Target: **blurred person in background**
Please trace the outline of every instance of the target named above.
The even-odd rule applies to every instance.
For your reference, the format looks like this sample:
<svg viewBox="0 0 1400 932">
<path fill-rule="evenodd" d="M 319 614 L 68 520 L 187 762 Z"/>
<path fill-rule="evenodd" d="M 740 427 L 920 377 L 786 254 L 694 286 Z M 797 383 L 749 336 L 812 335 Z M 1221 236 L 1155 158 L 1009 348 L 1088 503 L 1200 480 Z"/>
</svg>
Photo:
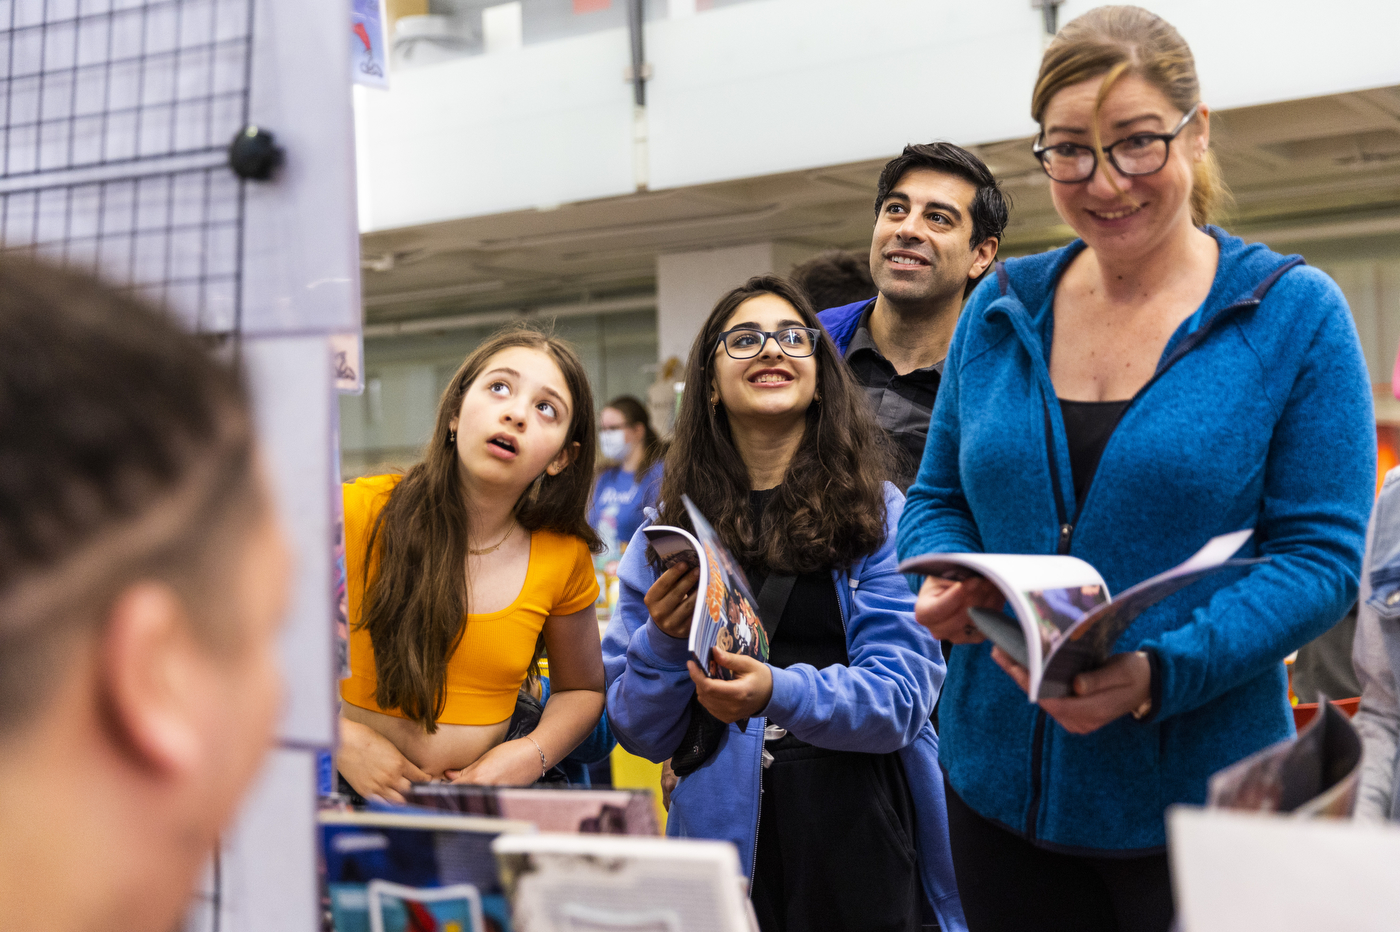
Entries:
<svg viewBox="0 0 1400 932">
<path fill-rule="evenodd" d="M 1191 51 L 1172 25 L 1142 8 L 1095 8 L 1061 28 L 1044 54 L 1030 109 L 1041 130 L 1036 146 L 1058 213 L 1081 237 L 1064 249 L 1003 263 L 973 295 L 954 336 L 922 466 L 899 528 L 901 558 L 937 551 L 1075 555 L 1096 567 L 1114 592 L 1178 564 L 1215 535 L 1252 527 L 1240 557 L 1268 556 L 1270 561 L 1207 579 L 1149 608 L 1119 637 L 1107 665 L 1076 677 L 1071 696 L 1028 704 L 1026 671 L 981 638 L 966 609 L 1000 607 L 1004 599 L 987 580 L 924 580 L 915 614 L 936 636 L 954 641 L 940 718 L 950 834 L 961 899 L 972 930 L 1165 932 L 1173 920 L 1163 811 L 1174 803 L 1202 804 L 1211 774 L 1294 733 L 1283 659 L 1341 618 L 1355 597 L 1377 456 L 1369 379 L 1356 329 L 1341 290 L 1324 274 L 1206 224 L 1222 193 Z"/>
<path fill-rule="evenodd" d="M 85 276 L 6 259 L 0 262 L 0 928 L 8 930 L 120 930 L 164 932 L 176 927 L 196 880 L 271 743 L 282 696 L 276 642 L 287 598 L 289 557 L 259 464 L 248 400 L 239 375 L 158 312 Z"/>
<path fill-rule="evenodd" d="M 833 249 L 824 251 L 807 261 L 793 268 L 788 277 L 802 290 L 814 308 L 830 308 L 868 301 L 876 296 L 877 290 L 870 272 L 869 255 L 850 250 Z"/>
<path fill-rule="evenodd" d="M 644 508 L 655 506 L 660 488 L 666 445 L 652 427 L 648 409 L 635 397 L 624 395 L 611 400 L 599 413 L 599 453 L 602 458 L 595 482 L 589 522 L 601 539 L 605 548 L 600 560 L 616 561 L 638 528 L 646 522 Z"/>
<path fill-rule="evenodd" d="M 922 456 L 947 351 L 964 299 L 993 263 L 1008 220 L 1008 205 L 992 173 L 976 155 L 950 143 L 909 145 L 881 171 L 875 199 L 876 220 L 867 264 L 879 293 L 873 298 L 823 310 L 818 316 L 868 396 L 878 422 L 890 440 L 895 460 L 894 483 L 904 492 L 912 482 Z"/>
<path fill-rule="evenodd" d="M 1400 761 L 1400 468 L 1387 472 L 1372 512 L 1361 580 L 1352 661 L 1361 685 L 1361 701 L 1353 721 L 1362 737 L 1364 753 L 1361 779 L 1357 795 L 1355 817 L 1367 821 L 1400 820 L 1400 808 L 1397 804 L 1396 768 Z"/>
</svg>

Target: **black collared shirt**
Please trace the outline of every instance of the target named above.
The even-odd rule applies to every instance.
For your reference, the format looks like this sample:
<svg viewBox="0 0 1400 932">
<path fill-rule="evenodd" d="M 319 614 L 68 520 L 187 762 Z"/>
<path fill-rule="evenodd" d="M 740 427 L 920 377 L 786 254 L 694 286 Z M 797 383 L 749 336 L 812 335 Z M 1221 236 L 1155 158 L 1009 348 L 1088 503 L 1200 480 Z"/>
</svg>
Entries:
<svg viewBox="0 0 1400 932">
<path fill-rule="evenodd" d="M 846 359 L 855 377 L 865 388 L 878 422 L 891 440 L 895 463 L 895 475 L 890 478 L 905 492 L 916 477 L 927 438 L 931 415 L 941 379 L 944 361 L 900 375 L 876 347 L 869 329 L 869 323 L 874 307 L 873 303 L 864 313 L 847 349 Z"/>
</svg>

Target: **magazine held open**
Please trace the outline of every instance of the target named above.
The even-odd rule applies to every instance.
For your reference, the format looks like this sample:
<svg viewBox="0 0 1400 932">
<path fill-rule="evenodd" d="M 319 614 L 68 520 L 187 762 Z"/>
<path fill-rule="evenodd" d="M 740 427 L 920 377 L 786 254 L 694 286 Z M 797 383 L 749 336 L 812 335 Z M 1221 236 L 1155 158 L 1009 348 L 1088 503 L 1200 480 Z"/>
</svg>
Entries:
<svg viewBox="0 0 1400 932">
<path fill-rule="evenodd" d="M 1103 665 L 1119 635 L 1149 606 L 1220 569 L 1264 562 L 1269 558 L 1230 559 L 1254 532 L 1248 529 L 1215 537 L 1185 562 L 1125 590 L 1114 600 L 1098 571 L 1087 562 L 1071 556 L 961 553 L 930 553 L 903 561 L 899 571 L 961 581 L 979 574 L 994 583 L 1005 597 L 1013 616 L 997 611 L 972 608 L 968 613 L 982 634 L 1026 668 L 1030 680 L 1028 694 L 1031 701 L 1069 696 L 1074 676 Z"/>
<path fill-rule="evenodd" d="M 694 533 L 672 526 L 649 526 L 643 531 L 665 569 L 681 562 L 700 568 L 697 597 L 690 630 L 689 649 L 692 658 L 711 678 L 734 679 L 733 673 L 717 664 L 711 651 L 715 647 L 752 657 L 762 662 L 767 662 L 769 651 L 768 635 L 760 619 L 757 602 L 745 576 L 712 527 L 686 495 L 682 501 L 695 529 Z"/>
</svg>

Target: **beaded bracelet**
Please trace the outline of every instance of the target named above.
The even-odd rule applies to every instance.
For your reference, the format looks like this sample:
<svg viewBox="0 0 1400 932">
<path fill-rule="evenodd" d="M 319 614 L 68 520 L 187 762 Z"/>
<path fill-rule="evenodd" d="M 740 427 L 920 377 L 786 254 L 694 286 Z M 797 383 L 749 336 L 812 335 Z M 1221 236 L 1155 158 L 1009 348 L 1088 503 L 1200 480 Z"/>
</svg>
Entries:
<svg viewBox="0 0 1400 932">
<path fill-rule="evenodd" d="M 534 744 L 540 756 L 541 766 L 541 775 L 540 779 L 544 779 L 547 774 L 547 760 L 544 752 L 538 743 L 531 735 L 524 736 Z"/>
</svg>

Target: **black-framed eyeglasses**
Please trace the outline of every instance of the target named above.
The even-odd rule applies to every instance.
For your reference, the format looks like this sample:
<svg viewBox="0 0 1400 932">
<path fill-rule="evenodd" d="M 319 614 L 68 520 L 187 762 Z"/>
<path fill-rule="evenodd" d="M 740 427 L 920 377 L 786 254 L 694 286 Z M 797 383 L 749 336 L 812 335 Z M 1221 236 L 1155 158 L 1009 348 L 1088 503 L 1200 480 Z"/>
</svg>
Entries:
<svg viewBox="0 0 1400 932">
<path fill-rule="evenodd" d="M 1167 164 L 1170 144 L 1186 127 L 1200 110 L 1199 102 L 1188 111 L 1171 133 L 1136 133 L 1102 148 L 1105 155 L 1117 171 L 1126 176 L 1141 176 L 1155 174 Z M 1033 152 L 1047 175 L 1056 182 L 1071 184 L 1087 182 L 1092 177 L 1097 167 L 1097 155 L 1092 147 L 1069 143 L 1060 143 L 1048 146 L 1038 144 L 1033 147 Z"/>
<path fill-rule="evenodd" d="M 804 327 L 790 327 L 771 332 L 745 327 L 737 327 L 719 334 L 716 348 L 722 345 L 730 357 L 736 359 L 748 359 L 759 355 L 770 337 L 775 341 L 785 355 L 795 358 L 804 358 L 812 355 L 820 335 L 820 330 Z"/>
</svg>

